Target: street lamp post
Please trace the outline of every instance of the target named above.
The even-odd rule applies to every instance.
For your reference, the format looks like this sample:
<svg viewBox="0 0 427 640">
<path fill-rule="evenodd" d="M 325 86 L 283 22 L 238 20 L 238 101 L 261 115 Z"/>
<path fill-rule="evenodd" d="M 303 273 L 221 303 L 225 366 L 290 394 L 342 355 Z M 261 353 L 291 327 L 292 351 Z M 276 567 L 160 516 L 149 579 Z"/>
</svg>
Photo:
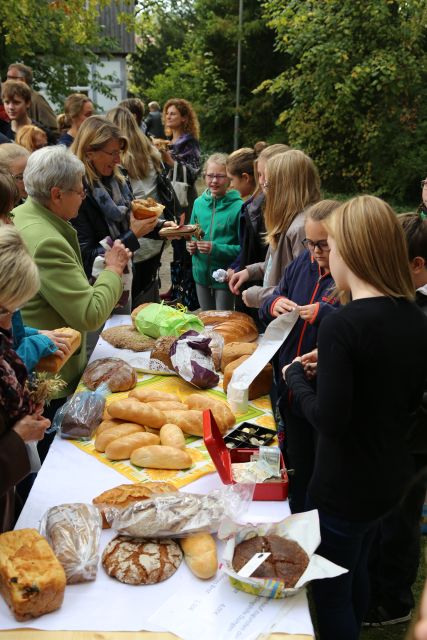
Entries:
<svg viewBox="0 0 427 640">
<path fill-rule="evenodd" d="M 239 0 L 239 15 L 238 30 L 237 53 L 237 61 L 236 84 L 235 114 L 234 121 L 234 150 L 238 149 L 239 141 L 239 122 L 240 100 L 241 67 L 241 55 L 242 33 L 243 9 L 243 0 Z"/>
</svg>

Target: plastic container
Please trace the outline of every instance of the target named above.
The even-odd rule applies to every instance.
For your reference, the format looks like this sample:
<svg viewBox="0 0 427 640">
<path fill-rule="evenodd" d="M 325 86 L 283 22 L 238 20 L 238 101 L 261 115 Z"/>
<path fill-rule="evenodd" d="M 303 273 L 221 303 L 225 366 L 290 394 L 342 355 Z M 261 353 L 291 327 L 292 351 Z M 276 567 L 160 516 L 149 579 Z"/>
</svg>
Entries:
<svg viewBox="0 0 427 640">
<path fill-rule="evenodd" d="M 231 463 L 250 461 L 251 457 L 257 449 L 238 448 L 228 449 L 225 444 L 210 410 L 205 410 L 203 414 L 204 442 L 223 484 L 235 484 L 232 475 Z M 282 455 L 280 455 L 280 461 L 281 479 L 277 481 L 260 483 L 256 483 L 253 499 L 257 501 L 273 501 L 286 500 L 288 496 L 288 477 L 284 462 Z"/>
</svg>

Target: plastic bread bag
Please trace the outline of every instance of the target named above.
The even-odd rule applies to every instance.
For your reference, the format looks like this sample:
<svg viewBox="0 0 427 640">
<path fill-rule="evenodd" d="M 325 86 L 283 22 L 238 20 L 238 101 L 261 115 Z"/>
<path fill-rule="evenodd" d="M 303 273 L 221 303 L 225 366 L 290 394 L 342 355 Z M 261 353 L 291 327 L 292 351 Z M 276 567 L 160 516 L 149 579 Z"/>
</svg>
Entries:
<svg viewBox="0 0 427 640">
<path fill-rule="evenodd" d="M 101 421 L 105 407 L 106 397 L 110 392 L 110 390 L 107 383 L 102 383 L 95 391 L 85 391 L 74 394 L 56 413 L 51 426 L 47 432 L 60 431 L 61 438 L 72 439 L 90 440 Z"/>
<path fill-rule="evenodd" d="M 99 544 L 102 527 L 102 520 L 99 510 L 93 505 L 81 503 L 59 505 L 51 508 L 44 515 L 40 524 L 40 533 L 45 536 L 65 571 L 67 584 L 91 581 L 96 579 L 99 557 Z"/>
<path fill-rule="evenodd" d="M 216 371 L 220 370 L 222 355 L 224 347 L 224 337 L 213 329 L 206 329 L 200 334 L 211 339 L 209 346 L 211 350 L 215 368 Z"/>
<path fill-rule="evenodd" d="M 172 344 L 170 351 L 171 360 L 175 370 L 181 378 L 201 389 L 208 389 L 216 386 L 219 381 L 219 377 L 215 372 L 215 367 L 210 346 L 211 338 L 203 335 L 194 331 L 187 331 Z"/>
<path fill-rule="evenodd" d="M 123 510 L 112 507 L 104 509 L 104 515 L 111 528 L 115 529 L 119 534 L 137 537 L 170 537 L 177 538 L 200 532 L 214 533 L 218 530 L 223 519 L 232 517 L 236 519 L 246 512 L 252 498 L 255 484 L 235 484 L 225 486 L 221 489 L 213 491 L 205 495 L 180 492 L 175 492 L 156 496 L 151 499 L 134 503 Z"/>
</svg>

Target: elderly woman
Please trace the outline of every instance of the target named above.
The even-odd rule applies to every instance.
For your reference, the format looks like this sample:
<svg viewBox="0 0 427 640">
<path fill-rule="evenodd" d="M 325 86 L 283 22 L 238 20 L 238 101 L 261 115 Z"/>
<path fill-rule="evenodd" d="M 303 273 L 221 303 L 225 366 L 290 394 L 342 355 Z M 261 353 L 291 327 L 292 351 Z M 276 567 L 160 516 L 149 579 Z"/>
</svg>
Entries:
<svg viewBox="0 0 427 640">
<path fill-rule="evenodd" d="M 81 203 L 77 217 L 72 221 L 79 239 L 86 275 L 90 278 L 93 274 L 93 266 L 96 257 L 103 254 L 105 250 L 100 243 L 109 237 L 113 240 L 119 239 L 131 252 L 139 249 L 139 238 L 161 227 L 165 222 L 159 222 L 156 216 L 142 220 L 136 220 L 131 212 L 131 203 L 134 198 L 131 186 L 124 173 L 119 166 L 121 162 L 121 154 L 127 150 L 129 143 L 115 124 L 100 116 L 91 116 L 81 125 L 71 149 L 82 162 L 85 168 L 84 185 L 86 189 L 86 197 Z M 156 232 L 151 236 L 158 237 Z"/>
<path fill-rule="evenodd" d="M 8 171 L 12 176 L 15 182 L 19 192 L 19 197 L 21 201 L 25 199 L 27 195 L 23 180 L 23 173 L 27 163 L 30 153 L 27 149 L 16 143 L 0 144 L 0 168 Z"/>
<path fill-rule="evenodd" d="M 30 473 L 31 466 L 26 443 L 42 440 L 50 421 L 41 416 L 39 408 L 35 407 L 25 387 L 27 369 L 12 347 L 11 320 L 15 310 L 36 294 L 39 288 L 39 279 L 37 268 L 17 230 L 11 225 L 0 225 L 0 470 L 0 532 L 13 528 L 14 519 L 15 485 Z"/>
<path fill-rule="evenodd" d="M 82 346 L 68 361 L 61 370 L 61 376 L 67 383 L 67 387 L 59 393 L 63 398 L 74 390 L 86 365 L 86 332 L 98 329 L 110 315 L 122 292 L 122 274 L 131 254 L 119 241 L 105 255 L 105 267 L 92 287 L 89 283 L 84 271 L 77 235 L 69 221 L 76 217 L 85 193 L 82 182 L 85 171 L 84 164 L 63 146 L 41 148 L 30 156 L 24 174 L 24 180 L 28 196 L 26 202 L 15 209 L 15 225 L 20 231 L 39 269 L 41 282 L 41 288 L 22 311 L 24 321 L 32 326 L 52 329 L 68 326 L 82 332 Z"/>
</svg>

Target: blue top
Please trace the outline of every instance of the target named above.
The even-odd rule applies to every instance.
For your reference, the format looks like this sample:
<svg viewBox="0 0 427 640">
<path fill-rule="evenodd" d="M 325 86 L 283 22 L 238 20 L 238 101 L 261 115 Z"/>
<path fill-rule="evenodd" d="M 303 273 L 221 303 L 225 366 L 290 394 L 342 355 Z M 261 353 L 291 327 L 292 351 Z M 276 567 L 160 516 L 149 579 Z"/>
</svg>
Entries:
<svg viewBox="0 0 427 640">
<path fill-rule="evenodd" d="M 48 336 L 39 333 L 37 329 L 28 326 L 24 326 L 20 311 L 16 311 L 12 317 L 13 339 L 13 347 L 15 351 L 24 363 L 29 373 L 33 370 L 41 358 L 55 353 L 58 349 L 54 343 Z"/>
<path fill-rule="evenodd" d="M 59 138 L 57 144 L 61 144 L 67 146 L 65 147 L 70 147 L 74 141 L 74 139 L 68 132 L 64 132 Z"/>
</svg>

